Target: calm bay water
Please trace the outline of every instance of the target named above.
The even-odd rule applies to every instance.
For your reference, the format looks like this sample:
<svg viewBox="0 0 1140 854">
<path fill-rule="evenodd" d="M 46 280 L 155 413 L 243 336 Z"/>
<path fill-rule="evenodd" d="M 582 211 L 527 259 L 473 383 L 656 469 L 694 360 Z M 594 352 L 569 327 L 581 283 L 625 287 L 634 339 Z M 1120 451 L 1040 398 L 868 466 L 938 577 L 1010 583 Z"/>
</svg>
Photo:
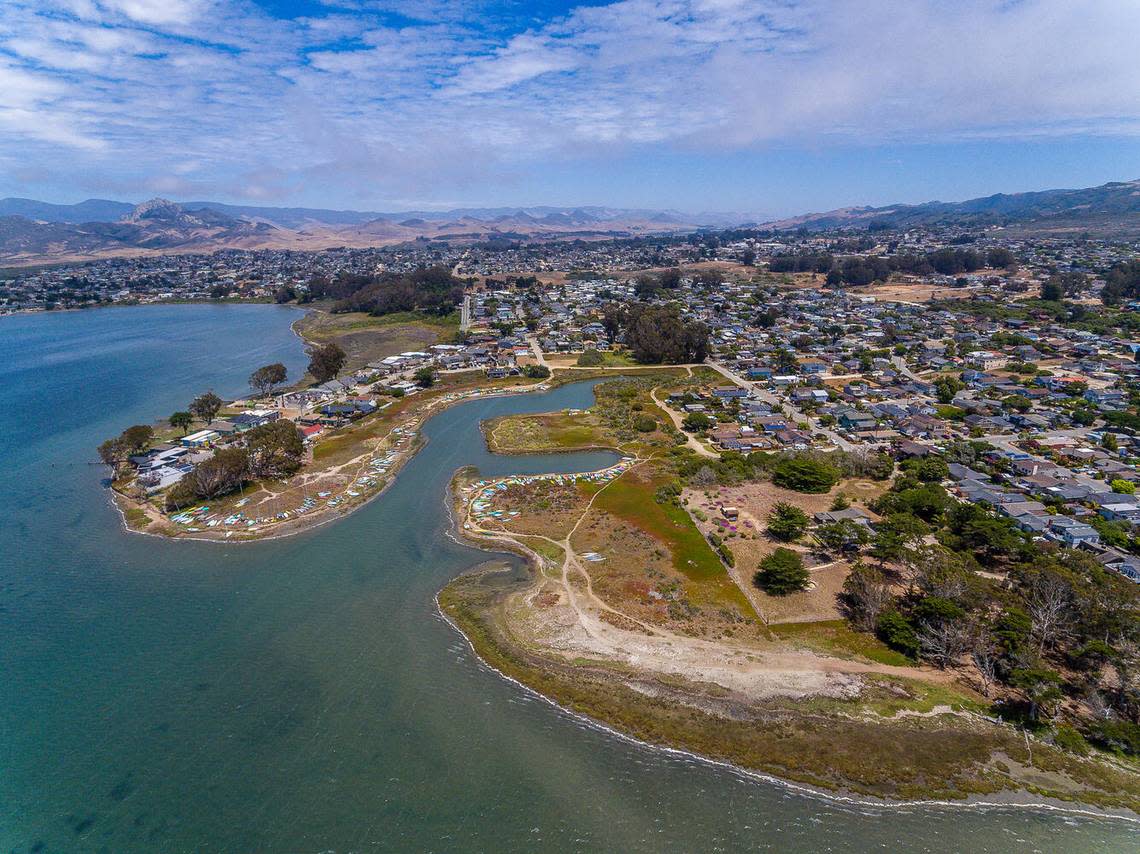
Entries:
<svg viewBox="0 0 1140 854">
<path fill-rule="evenodd" d="M 424 429 L 429 441 L 385 496 L 346 519 L 292 539 L 248 545 L 172 542 L 126 534 L 101 485 L 93 447 L 123 427 L 183 408 L 192 395 L 211 387 L 224 397 L 240 393 L 252 368 L 278 359 L 298 374 L 305 358 L 289 327 L 297 312 L 268 306 L 171 306 L 0 318 L 0 850 L 27 851 L 616 851 L 782 850 L 787 851 L 1135 851 L 1135 825 L 1017 809 L 869 808 L 836 805 L 680 757 L 649 750 L 588 727 L 479 667 L 462 640 L 436 615 L 433 595 L 448 580 L 485 557 L 448 539 L 443 489 L 456 467 L 475 463 L 485 474 L 590 469 L 610 462 L 608 454 L 501 459 L 485 453 L 477 423 L 496 414 L 590 405 L 589 383 L 564 387 L 546 395 L 471 402 L 438 415 Z"/>
</svg>

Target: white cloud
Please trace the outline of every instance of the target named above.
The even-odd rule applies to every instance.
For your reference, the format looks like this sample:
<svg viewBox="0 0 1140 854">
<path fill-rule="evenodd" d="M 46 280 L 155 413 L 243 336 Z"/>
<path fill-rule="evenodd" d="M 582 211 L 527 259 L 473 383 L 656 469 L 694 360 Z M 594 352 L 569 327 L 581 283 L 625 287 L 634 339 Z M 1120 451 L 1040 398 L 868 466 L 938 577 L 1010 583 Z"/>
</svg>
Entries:
<svg viewBox="0 0 1140 854">
<path fill-rule="evenodd" d="M 520 26 L 526 4 L 429 0 L 329 0 L 305 18 L 277 21 L 246 0 L 4 0 L 0 14 L 0 164 L 36 157 L 77 178 L 99 173 L 136 186 L 190 186 L 268 198 L 319 180 L 351 192 L 415 195 L 497 175 L 504 180 L 539 164 L 645 146 L 706 151 L 792 143 L 1016 139 L 1048 134 L 1140 134 L 1140 19 L 1133 0 L 958 0 L 858 0 L 623 0 Z"/>
<path fill-rule="evenodd" d="M 159 26 L 172 25 L 188 25 L 203 15 L 208 4 L 205 0 L 99 0 L 99 5 L 105 9 L 119 13 L 134 21 L 144 24 Z"/>
</svg>

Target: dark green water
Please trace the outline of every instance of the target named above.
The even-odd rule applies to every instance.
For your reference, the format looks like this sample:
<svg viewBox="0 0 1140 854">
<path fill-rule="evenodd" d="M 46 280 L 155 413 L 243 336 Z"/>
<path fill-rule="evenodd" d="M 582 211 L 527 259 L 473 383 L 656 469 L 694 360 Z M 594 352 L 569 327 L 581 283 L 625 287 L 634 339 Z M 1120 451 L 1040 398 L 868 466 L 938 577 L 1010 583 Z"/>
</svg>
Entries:
<svg viewBox="0 0 1140 854">
<path fill-rule="evenodd" d="M 447 580 L 485 557 L 446 538 L 443 488 L 456 467 L 472 463 L 489 473 L 597 468 L 610 460 L 605 454 L 499 459 L 485 452 L 477 422 L 492 415 L 590 404 L 589 384 L 565 387 L 546 395 L 472 402 L 450 409 L 427 424 L 428 443 L 385 496 L 348 518 L 300 537 L 248 546 L 171 542 L 125 534 L 100 484 L 103 470 L 85 464 L 98 441 L 124 426 L 181 408 L 193 393 L 212 387 L 224 396 L 240 392 L 252 367 L 281 359 L 294 371 L 304 363 L 287 308 L 176 306 L 0 319 L 0 851 L 89 851 L 702 851 L 1117 851 L 1136 850 L 1135 825 L 1017 809 L 875 808 L 837 805 L 688 759 L 652 751 L 588 727 L 481 668 L 454 631 L 436 615 L 433 596 Z"/>
</svg>

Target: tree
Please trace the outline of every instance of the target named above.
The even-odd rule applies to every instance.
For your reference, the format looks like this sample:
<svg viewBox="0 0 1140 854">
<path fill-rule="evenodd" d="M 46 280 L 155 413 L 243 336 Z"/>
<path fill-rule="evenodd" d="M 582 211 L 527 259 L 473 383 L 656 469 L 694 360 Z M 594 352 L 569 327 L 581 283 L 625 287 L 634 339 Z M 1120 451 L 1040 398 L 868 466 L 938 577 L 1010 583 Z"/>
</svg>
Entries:
<svg viewBox="0 0 1140 854">
<path fill-rule="evenodd" d="M 577 358 L 577 365 L 583 367 L 598 367 L 604 365 L 604 358 L 602 353 L 596 350 L 586 350 Z"/>
<path fill-rule="evenodd" d="M 982 694 L 989 699 L 991 687 L 997 678 L 1000 659 L 1000 650 L 988 629 L 981 627 L 975 631 L 970 651 L 971 659 L 977 669 L 981 682 Z"/>
<path fill-rule="evenodd" d="M 279 479 L 293 474 L 300 468 L 304 452 L 304 444 L 294 422 L 286 419 L 280 419 L 251 429 L 245 435 L 249 473 L 254 477 Z"/>
<path fill-rule="evenodd" d="M 948 534 L 942 539 L 955 550 L 979 552 L 989 559 L 1015 556 L 1027 541 L 1011 519 L 993 514 L 975 505 L 955 504 L 948 514 Z"/>
<path fill-rule="evenodd" d="M 1110 483 L 1110 487 L 1112 492 L 1120 494 L 1134 494 L 1136 491 L 1136 484 L 1130 481 L 1122 479 L 1113 479 Z"/>
<path fill-rule="evenodd" d="M 341 347 L 333 341 L 324 345 L 313 348 L 310 353 L 310 360 L 308 371 L 318 383 L 323 383 L 335 378 L 344 367 L 347 360 L 347 355 Z"/>
<path fill-rule="evenodd" d="M 609 302 L 604 305 L 602 309 L 602 323 L 607 335 L 611 340 L 615 339 L 618 334 L 625 325 L 627 317 L 625 308 L 621 303 Z"/>
<path fill-rule="evenodd" d="M 129 455 L 146 449 L 153 440 L 154 436 L 153 428 L 148 425 L 133 425 L 122 432 L 120 439 Z"/>
<path fill-rule="evenodd" d="M 1074 590 L 1068 579 L 1052 566 L 1030 570 L 1023 579 L 1022 590 L 1026 612 L 1032 624 L 1031 635 L 1037 642 L 1037 655 L 1041 656 L 1046 649 L 1068 634 L 1075 620 L 1074 605 Z"/>
<path fill-rule="evenodd" d="M 810 574 L 804 566 L 801 556 L 796 552 L 784 547 L 779 547 L 761 561 L 759 570 L 754 576 L 754 584 L 769 594 L 781 596 L 805 589 L 810 578 Z"/>
<path fill-rule="evenodd" d="M 287 378 L 287 368 L 281 363 L 273 363 L 259 368 L 249 377 L 249 385 L 261 395 L 271 394 L 275 387 L 285 382 Z"/>
<path fill-rule="evenodd" d="M 199 498 L 210 499 L 229 493 L 243 484 L 247 477 L 249 460 L 246 450 L 242 448 L 221 448 L 212 457 L 196 465 L 194 469 L 184 476 L 183 480 L 187 482 L 194 495 Z"/>
<path fill-rule="evenodd" d="M 856 550 L 870 541 L 871 535 L 866 526 L 849 519 L 842 519 L 835 522 L 818 525 L 813 533 L 816 540 L 825 551 L 834 553 L 852 551 Z"/>
<path fill-rule="evenodd" d="M 170 424 L 174 429 L 179 429 L 184 436 L 191 425 L 193 421 L 193 417 L 189 411 L 179 411 L 172 414 L 168 419 Z"/>
<path fill-rule="evenodd" d="M 1004 268 L 1013 267 L 1016 263 L 1016 259 L 1012 252 L 1008 249 L 1003 247 L 995 247 L 988 250 L 986 257 L 986 266 L 993 268 Z"/>
<path fill-rule="evenodd" d="M 217 395 L 212 392 L 208 392 L 199 396 L 193 400 L 189 407 L 191 414 L 203 421 L 207 423 L 212 422 L 224 403 Z"/>
<path fill-rule="evenodd" d="M 1018 394 L 1006 397 L 1003 401 L 1003 405 L 1007 408 L 1011 409 L 1020 413 L 1028 412 L 1033 406 L 1032 401 L 1024 395 Z"/>
<path fill-rule="evenodd" d="M 145 425 L 134 425 L 123 431 L 119 436 L 104 442 L 97 449 L 102 462 L 116 470 L 132 455 L 146 449 L 153 439 L 154 433 L 152 427 Z"/>
<path fill-rule="evenodd" d="M 550 377 L 551 373 L 550 369 L 544 365 L 532 364 L 524 367 L 523 371 L 526 377 L 533 379 L 545 379 Z"/>
<path fill-rule="evenodd" d="M 1016 668 L 1010 673 L 1009 684 L 1021 693 L 1028 704 L 1029 721 L 1038 722 L 1041 710 L 1048 713 L 1049 706 L 1062 698 L 1060 687 L 1062 680 L 1058 672 L 1039 666 Z"/>
<path fill-rule="evenodd" d="M 882 613 L 876 623 L 876 634 L 885 644 L 911 658 L 917 658 L 920 651 L 919 641 L 913 626 L 903 615 L 896 610 L 887 610 Z"/>
<path fill-rule="evenodd" d="M 435 373 L 432 367 L 428 366 L 424 366 L 415 371 L 413 378 L 417 384 L 423 388 L 428 388 L 432 387 L 435 381 Z"/>
<path fill-rule="evenodd" d="M 650 274 L 642 274 L 635 278 L 634 291 L 635 295 L 638 299 L 645 300 L 649 300 L 656 296 L 660 290 L 659 280 L 654 276 Z"/>
<path fill-rule="evenodd" d="M 800 538 L 808 528 L 810 521 L 806 513 L 798 507 L 787 502 L 779 502 L 774 505 L 767 518 L 767 532 L 772 538 L 785 542 L 791 542 Z"/>
<path fill-rule="evenodd" d="M 1123 299 L 1133 299 L 1140 295 L 1140 260 L 1132 260 L 1117 263 L 1113 266 L 1105 277 L 1106 283 L 1102 291 L 1102 301 L 1107 305 L 1115 305 Z"/>
<path fill-rule="evenodd" d="M 840 479 L 840 473 L 835 467 L 822 460 L 806 456 L 793 456 L 781 459 L 777 464 L 773 474 L 773 482 L 778 486 L 807 494 L 820 494 L 828 492 Z"/>
<path fill-rule="evenodd" d="M 657 422 L 650 416 L 642 414 L 635 418 L 633 424 L 634 428 L 639 432 L 646 433 L 653 432 L 657 426 Z"/>
<path fill-rule="evenodd" d="M 701 432 L 710 428 L 714 423 L 713 419 L 704 413 L 698 412 L 693 412 L 687 414 L 682 421 L 682 426 L 684 430 L 693 433 Z"/>
<path fill-rule="evenodd" d="M 964 619 L 965 613 L 963 607 L 953 600 L 942 596 L 926 596 L 919 603 L 914 612 L 917 623 L 916 635 L 922 655 L 935 662 L 942 670 L 959 659 L 970 648 L 971 632 L 969 626 Z"/>
<path fill-rule="evenodd" d="M 452 313 L 463 297 L 464 283 L 453 275 L 447 266 L 438 265 L 405 272 L 363 273 L 340 273 L 333 281 L 325 283 L 315 282 L 309 284 L 314 298 L 329 297 L 339 300 L 332 307 L 332 312 L 365 311 L 377 316 L 414 310 L 441 315 Z"/>
<path fill-rule="evenodd" d="M 1063 299 L 1064 295 L 1064 286 L 1059 276 L 1052 276 L 1041 283 L 1040 298 L 1045 301 L 1059 301 Z"/>
<path fill-rule="evenodd" d="M 890 589 L 882 572 L 878 569 L 856 560 L 844 582 L 840 599 L 849 618 L 859 628 L 865 631 L 873 631 L 881 614 L 888 608 L 893 599 Z"/>
<path fill-rule="evenodd" d="M 937 483 L 949 477 L 949 470 L 947 462 L 941 456 L 930 456 L 923 459 L 916 458 L 908 461 L 903 467 L 908 473 L 912 474 L 924 483 Z"/>
<path fill-rule="evenodd" d="M 725 278 L 724 274 L 720 271 L 715 269 L 700 271 L 695 278 L 695 285 L 706 291 L 711 291 L 715 290 L 724 284 Z"/>
<path fill-rule="evenodd" d="M 680 308 L 675 305 L 651 305 L 637 304 L 629 307 L 625 341 L 637 361 L 649 364 L 665 363 L 672 364 L 703 361 L 708 353 L 709 328 L 703 322 L 686 320 L 682 317 Z"/>
<path fill-rule="evenodd" d="M 950 404 L 958 392 L 962 390 L 965 386 L 958 378 L 951 376 L 943 376 L 934 381 L 934 385 L 937 397 L 940 403 L 945 404 Z"/>
<path fill-rule="evenodd" d="M 675 267 L 662 270 L 658 275 L 658 282 L 661 289 L 666 290 L 675 290 L 680 288 L 682 279 L 681 271 L 678 268 Z"/>
</svg>

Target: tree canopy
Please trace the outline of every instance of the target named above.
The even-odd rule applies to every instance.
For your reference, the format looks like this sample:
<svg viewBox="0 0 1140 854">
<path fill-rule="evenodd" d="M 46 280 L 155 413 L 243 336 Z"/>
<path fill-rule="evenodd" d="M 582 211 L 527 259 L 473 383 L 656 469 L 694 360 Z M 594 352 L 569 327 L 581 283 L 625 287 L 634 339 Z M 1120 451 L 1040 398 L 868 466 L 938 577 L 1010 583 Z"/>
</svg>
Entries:
<svg viewBox="0 0 1140 854">
<path fill-rule="evenodd" d="M 207 423 L 213 421 L 223 404 L 223 400 L 211 391 L 196 397 L 189 406 L 189 410 L 194 416 Z"/>
<path fill-rule="evenodd" d="M 249 385 L 262 395 L 271 394 L 274 388 L 284 383 L 287 379 L 287 369 L 283 363 L 273 363 L 259 368 L 250 375 Z"/>
<path fill-rule="evenodd" d="M 781 596 L 805 589 L 809 580 L 810 576 L 799 553 L 784 547 L 779 547 L 760 562 L 760 568 L 754 577 L 754 584 L 771 595 Z"/>
<path fill-rule="evenodd" d="M 703 322 L 684 320 L 678 306 L 672 305 L 647 305 L 637 304 L 630 307 L 626 316 L 625 341 L 637 361 L 649 364 L 670 364 L 703 362 L 708 353 L 709 328 Z"/>
<path fill-rule="evenodd" d="M 344 367 L 347 360 L 347 356 L 344 350 L 334 341 L 314 348 L 310 352 L 310 362 L 308 366 L 308 372 L 315 378 L 318 383 L 323 383 L 335 378 Z"/>
</svg>

